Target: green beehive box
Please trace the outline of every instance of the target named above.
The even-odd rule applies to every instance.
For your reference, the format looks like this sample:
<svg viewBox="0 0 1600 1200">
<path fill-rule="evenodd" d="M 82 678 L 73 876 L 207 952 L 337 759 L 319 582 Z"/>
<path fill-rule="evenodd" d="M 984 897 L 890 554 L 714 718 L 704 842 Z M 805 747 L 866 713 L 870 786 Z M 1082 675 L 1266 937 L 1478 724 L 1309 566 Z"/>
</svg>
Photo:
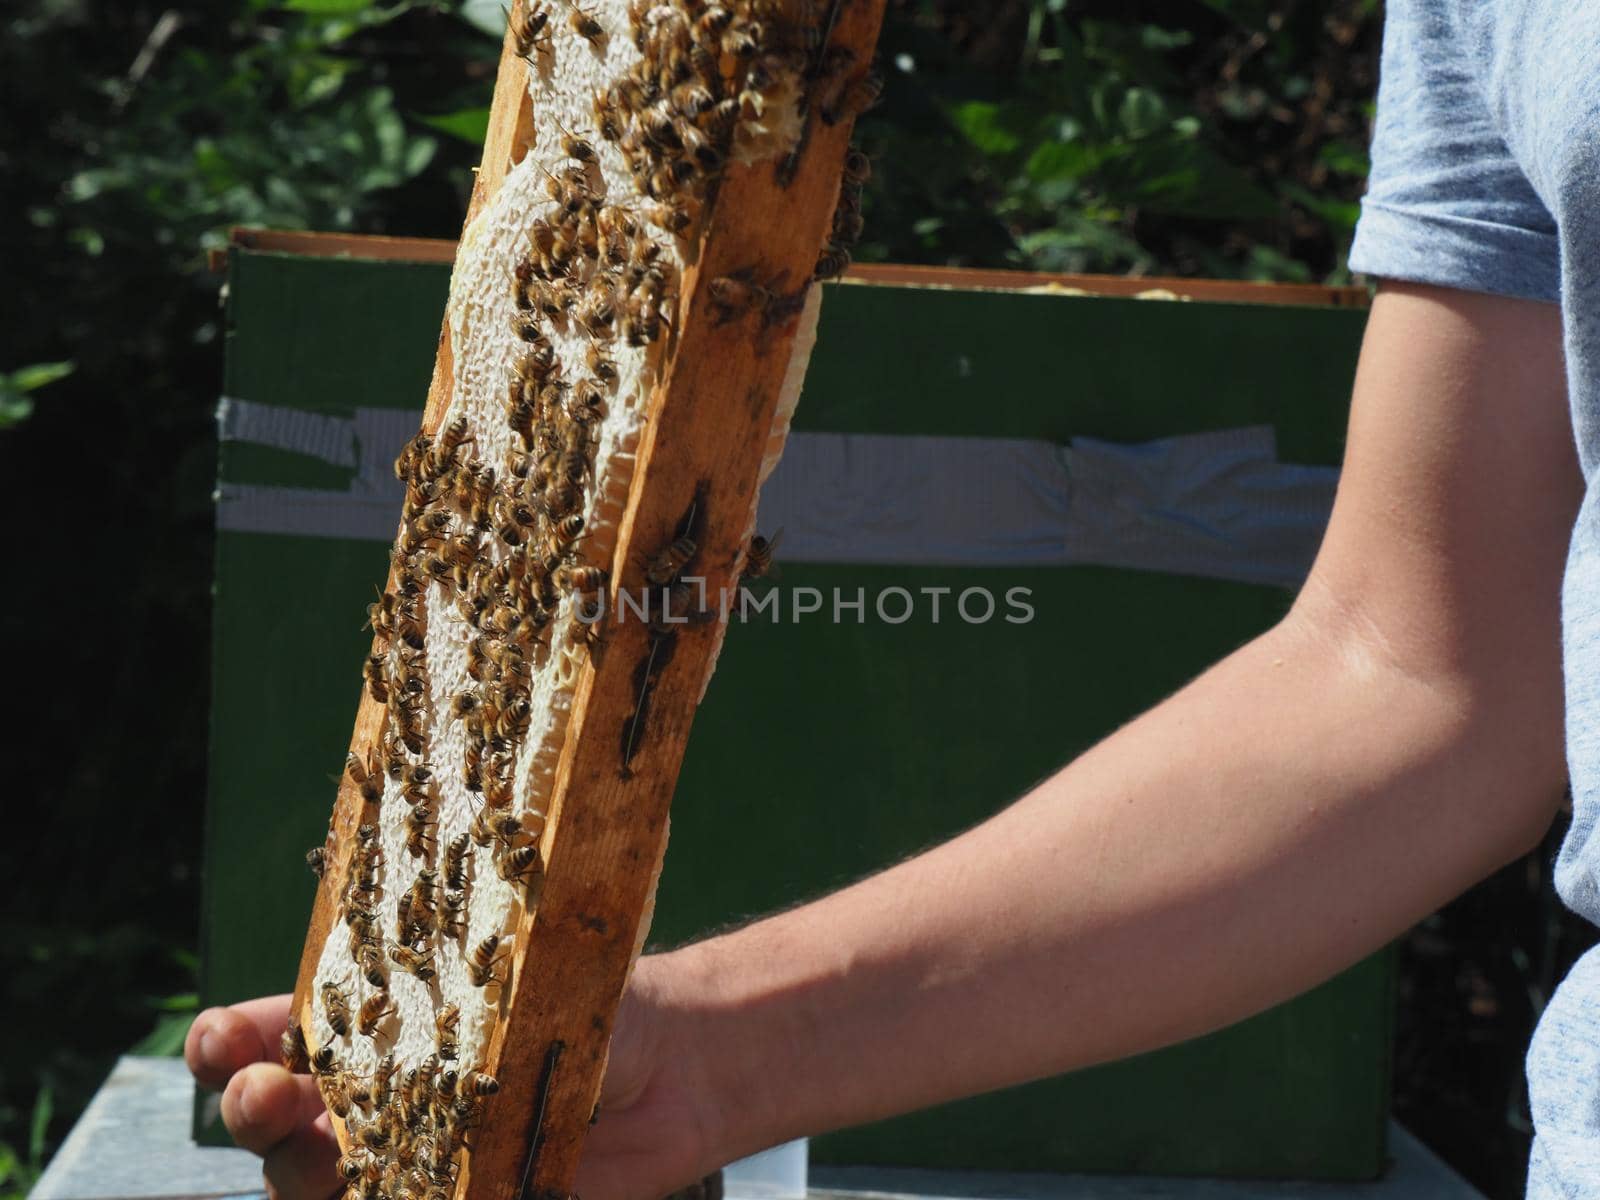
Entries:
<svg viewBox="0 0 1600 1200">
<path fill-rule="evenodd" d="M 1291 595 L 1285 587 L 1102 564 L 1040 565 L 1038 547 L 984 566 L 940 550 L 931 562 L 786 561 L 780 542 L 782 622 L 759 613 L 731 629 L 683 764 L 652 941 L 663 946 L 816 895 L 968 827 L 1282 616 Z M 382 578 L 399 503 L 386 464 L 420 417 L 448 282 L 447 262 L 343 256 L 315 252 L 234 248 L 228 257 L 228 367 L 222 415 L 202 1001 L 220 1004 L 291 987 L 314 892 L 303 852 L 322 838 L 359 691 L 363 610 Z M 829 286 L 795 434 L 1068 443 L 1081 438 L 1125 445 L 1269 425 L 1284 463 L 1335 466 L 1365 313 L 1358 307 L 1201 301 L 1176 303 L 1034 291 L 849 283 Z M 1077 1170 L 1358 1180 L 1380 1173 L 1389 1080 L 1392 956 L 1382 953 L 1299 999 L 1221 1033 L 1136 1059 L 816 1139 L 811 1154 L 820 1162 L 1034 1171 Z M 1033 620 L 967 622 L 947 606 L 936 623 L 926 602 L 900 624 L 878 619 L 872 598 L 898 587 L 913 597 L 1026 587 Z M 864 609 L 794 618 L 791 598 L 803 589 L 867 599 Z M 848 544 L 876 518 L 847 510 L 829 517 Z M 220 1136 L 213 1106 L 199 1100 L 196 1121 L 203 1140 Z"/>
</svg>

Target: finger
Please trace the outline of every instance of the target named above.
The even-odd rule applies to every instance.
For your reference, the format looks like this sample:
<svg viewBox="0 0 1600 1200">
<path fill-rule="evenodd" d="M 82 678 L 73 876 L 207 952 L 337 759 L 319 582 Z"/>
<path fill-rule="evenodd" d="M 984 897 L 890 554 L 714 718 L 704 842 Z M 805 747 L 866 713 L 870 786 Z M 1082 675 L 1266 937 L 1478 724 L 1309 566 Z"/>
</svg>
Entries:
<svg viewBox="0 0 1600 1200">
<path fill-rule="evenodd" d="M 277 1064 L 255 1063 L 236 1073 L 229 1082 L 222 1098 L 221 1113 L 224 1123 L 238 1145 L 257 1154 L 265 1155 L 280 1143 L 326 1113 L 314 1081 L 308 1076 L 295 1076 Z"/>
<path fill-rule="evenodd" d="M 265 1156 L 263 1170 L 270 1200 L 324 1200 L 342 1185 L 336 1170 L 339 1151 L 325 1110 L 316 1120 L 302 1126 Z"/>
<path fill-rule="evenodd" d="M 186 1037 L 184 1056 L 191 1073 L 204 1086 L 220 1090 L 235 1072 L 252 1063 L 277 1060 L 281 1035 L 286 1025 L 291 998 L 286 994 L 206 1010 L 195 1019 Z"/>
</svg>

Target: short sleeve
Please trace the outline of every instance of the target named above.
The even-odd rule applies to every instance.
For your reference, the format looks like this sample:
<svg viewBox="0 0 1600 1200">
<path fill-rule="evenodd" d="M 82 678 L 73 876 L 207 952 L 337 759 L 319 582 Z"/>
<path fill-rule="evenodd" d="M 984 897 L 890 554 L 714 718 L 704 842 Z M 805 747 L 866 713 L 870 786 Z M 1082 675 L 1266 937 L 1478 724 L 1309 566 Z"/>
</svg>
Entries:
<svg viewBox="0 0 1600 1200">
<path fill-rule="evenodd" d="M 1376 276 L 1549 301 L 1559 298 L 1559 245 L 1555 222 L 1513 156 L 1492 117 L 1479 80 L 1479 50 L 1459 34 L 1450 12 L 1455 6 L 1431 0 L 1390 0 L 1386 13 L 1371 171 L 1350 256 L 1351 270 Z"/>
</svg>

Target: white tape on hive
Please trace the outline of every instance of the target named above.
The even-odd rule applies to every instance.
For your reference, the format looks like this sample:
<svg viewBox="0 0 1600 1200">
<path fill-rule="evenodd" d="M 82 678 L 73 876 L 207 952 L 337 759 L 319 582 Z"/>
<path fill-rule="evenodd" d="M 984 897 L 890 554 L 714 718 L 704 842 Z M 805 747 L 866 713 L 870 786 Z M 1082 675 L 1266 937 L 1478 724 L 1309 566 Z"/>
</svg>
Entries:
<svg viewBox="0 0 1600 1200">
<path fill-rule="evenodd" d="M 1294 587 L 1304 579 L 1325 530 L 1338 475 L 1335 468 L 1280 463 L 1272 427 L 1256 426 L 1125 445 L 1080 437 L 1064 447 L 1040 440 L 814 433 L 796 435 L 762 495 L 761 528 L 783 530 L 781 558 L 791 561 L 973 567 L 1101 565 L 1184 574 Z"/>
<path fill-rule="evenodd" d="M 1325 529 L 1338 477 L 1336 468 L 1279 462 L 1272 427 L 1256 426 L 1124 444 L 1079 437 L 1063 447 L 1043 440 L 830 433 L 793 433 L 780 463 L 762 488 L 758 527 L 769 534 L 782 528 L 781 559 L 797 562 L 961 567 L 1112 566 L 1290 587 L 1303 581 Z M 218 408 L 221 437 L 290 450 L 356 469 L 347 491 L 226 483 L 219 490 L 218 526 L 227 530 L 390 541 L 403 495 L 390 466 L 418 419 L 412 410 L 364 408 L 348 419 L 225 399 Z"/>
</svg>

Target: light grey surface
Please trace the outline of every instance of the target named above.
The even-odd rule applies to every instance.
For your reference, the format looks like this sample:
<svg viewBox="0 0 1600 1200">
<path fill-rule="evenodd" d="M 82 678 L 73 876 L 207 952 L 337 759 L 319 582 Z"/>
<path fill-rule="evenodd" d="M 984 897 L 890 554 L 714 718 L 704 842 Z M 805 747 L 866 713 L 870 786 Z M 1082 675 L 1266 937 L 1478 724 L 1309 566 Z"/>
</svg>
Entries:
<svg viewBox="0 0 1600 1200">
<path fill-rule="evenodd" d="M 259 1160 L 242 1150 L 198 1147 L 188 1138 L 192 1082 L 180 1059 L 122 1058 L 31 1193 L 30 1200 L 201 1200 L 262 1195 Z M 1476 1192 L 1408 1134 L 1392 1123 L 1389 1132 L 1392 1166 L 1382 1181 L 1350 1184 L 1079 1175 L 1012 1174 L 872 1168 L 813 1167 L 810 1174 L 812 1200 L 1212 1200 L 1482 1200 Z"/>
<path fill-rule="evenodd" d="M 108 1200 L 112 1198 L 183 1200 L 263 1193 L 260 1160 L 240 1149 L 197 1147 L 189 1138 L 193 1082 L 180 1059 L 125 1057 L 119 1061 L 30 1194 L 30 1200 Z"/>
</svg>

